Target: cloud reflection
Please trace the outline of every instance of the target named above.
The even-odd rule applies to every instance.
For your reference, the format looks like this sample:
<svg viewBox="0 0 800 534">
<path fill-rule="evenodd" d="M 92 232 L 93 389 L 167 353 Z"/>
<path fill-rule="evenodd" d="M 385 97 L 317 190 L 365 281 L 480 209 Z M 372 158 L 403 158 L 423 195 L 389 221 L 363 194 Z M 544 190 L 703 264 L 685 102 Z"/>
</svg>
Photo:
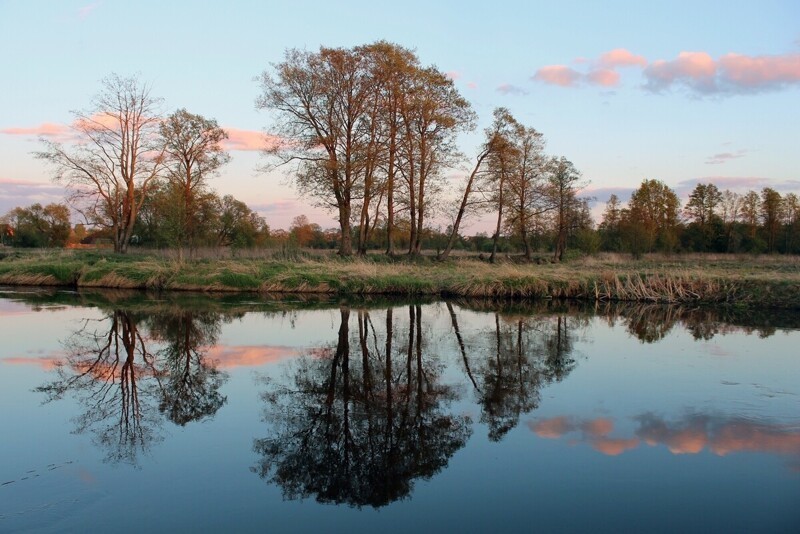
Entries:
<svg viewBox="0 0 800 534">
<path fill-rule="evenodd" d="M 718 456 L 725 456 L 732 453 L 749 452 L 792 456 L 791 466 L 800 465 L 800 427 L 790 425 L 769 423 L 742 418 L 728 418 L 697 414 L 691 414 L 672 422 L 650 412 L 634 417 L 638 425 L 633 436 L 625 438 L 614 438 L 608 437 L 613 431 L 614 425 L 612 420 L 607 418 L 585 419 L 562 416 L 528 422 L 529 428 L 541 438 L 558 439 L 575 432 L 581 432 L 581 437 L 570 442 L 584 443 L 606 455 L 615 456 L 636 448 L 642 443 L 652 446 L 664 446 L 673 454 L 698 454 L 706 450 Z"/>
</svg>

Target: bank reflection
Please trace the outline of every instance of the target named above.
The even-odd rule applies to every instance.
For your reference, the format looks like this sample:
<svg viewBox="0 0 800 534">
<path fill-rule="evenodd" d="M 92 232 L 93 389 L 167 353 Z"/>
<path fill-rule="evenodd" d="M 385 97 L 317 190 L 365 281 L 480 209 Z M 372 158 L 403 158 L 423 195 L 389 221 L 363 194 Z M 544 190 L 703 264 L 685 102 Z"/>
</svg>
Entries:
<svg viewBox="0 0 800 534">
<path fill-rule="evenodd" d="M 91 434 L 95 443 L 106 452 L 105 461 L 137 464 L 139 455 L 147 452 L 153 443 L 163 439 L 162 430 L 164 419 L 181 426 L 213 416 L 227 401 L 219 390 L 227 378 L 206 355 L 208 348 L 214 344 L 219 334 L 221 317 L 219 313 L 167 307 L 146 313 L 133 309 L 120 308 L 105 310 L 102 319 L 84 319 L 80 328 L 72 332 L 63 343 L 65 356 L 55 362 L 55 378 L 39 387 L 37 391 L 44 394 L 46 402 L 53 402 L 68 395 L 78 401 L 80 413 L 74 418 L 75 432 Z"/>
<path fill-rule="evenodd" d="M 379 507 L 410 495 L 415 480 L 429 478 L 445 467 L 453 454 L 465 444 L 471 432 L 469 417 L 450 410 L 452 402 L 458 399 L 458 388 L 440 381 L 443 362 L 425 349 L 428 341 L 424 334 L 422 306 L 411 305 L 406 308 L 388 309 L 381 314 L 382 328 L 377 328 L 371 311 L 343 306 L 339 311 L 340 321 L 336 343 L 294 360 L 287 371 L 287 381 L 267 383 L 263 398 L 265 402 L 264 417 L 271 427 L 270 436 L 255 440 L 254 449 L 261 457 L 253 469 L 259 476 L 280 486 L 287 499 L 314 497 L 317 501 Z"/>
</svg>

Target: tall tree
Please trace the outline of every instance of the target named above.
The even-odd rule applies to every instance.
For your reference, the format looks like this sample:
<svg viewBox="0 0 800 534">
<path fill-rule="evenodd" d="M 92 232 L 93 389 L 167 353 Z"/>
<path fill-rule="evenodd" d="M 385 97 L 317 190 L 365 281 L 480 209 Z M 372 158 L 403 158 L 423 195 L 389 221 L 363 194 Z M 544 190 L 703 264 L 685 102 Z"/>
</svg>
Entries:
<svg viewBox="0 0 800 534">
<path fill-rule="evenodd" d="M 575 224 L 581 211 L 581 206 L 576 194 L 582 186 L 580 183 L 581 175 L 570 161 L 563 157 L 557 158 L 552 158 L 549 164 L 548 189 L 548 196 L 554 210 L 554 221 L 555 239 L 553 261 L 562 261 L 567 245 L 567 237 L 569 232 Z"/>
<path fill-rule="evenodd" d="M 678 213 L 680 202 L 676 194 L 662 181 L 650 179 L 643 181 L 639 188 L 633 192 L 629 205 L 627 216 L 626 227 L 635 234 L 641 234 L 643 238 L 642 249 L 651 252 L 657 248 L 668 252 L 675 246 L 678 223 Z"/>
<path fill-rule="evenodd" d="M 189 246 L 190 255 L 193 254 L 201 234 L 203 218 L 202 202 L 198 201 L 207 196 L 207 180 L 217 172 L 219 168 L 231 159 L 220 143 L 228 137 L 225 131 L 218 126 L 217 122 L 189 112 L 184 109 L 179 109 L 167 117 L 160 125 L 160 131 L 165 149 L 165 160 L 168 171 L 166 175 L 167 181 L 178 197 L 179 201 L 173 208 L 177 219 L 175 241 L 181 251 L 184 246 Z"/>
<path fill-rule="evenodd" d="M 456 136 L 460 131 L 469 130 L 474 126 L 475 115 L 470 105 L 458 92 L 450 78 L 434 67 L 417 70 L 408 93 L 408 102 L 401 111 L 404 128 L 401 146 L 401 155 L 403 162 L 401 169 L 407 189 L 407 198 L 411 227 L 409 255 L 420 254 L 423 229 L 432 204 L 430 200 L 431 192 L 435 190 L 433 180 L 441 175 L 443 170 L 455 164 L 460 155 L 455 144 Z"/>
<path fill-rule="evenodd" d="M 699 248 L 703 251 L 708 251 L 712 236 L 711 233 L 712 223 L 717 216 L 716 212 L 717 208 L 722 201 L 722 195 L 718 188 L 713 184 L 706 184 L 698 183 L 694 189 L 690 194 L 689 199 L 684 209 L 685 214 L 693 223 L 697 229 L 700 239 Z"/>
<path fill-rule="evenodd" d="M 274 66 L 275 73 L 264 72 L 261 77 L 262 94 L 257 101 L 257 108 L 275 110 L 278 118 L 274 130 L 285 142 L 273 144 L 266 152 L 278 157 L 279 164 L 294 164 L 295 182 L 302 193 L 314 198 L 323 206 L 337 210 L 341 233 L 339 255 L 348 256 L 353 254 L 351 223 L 354 196 L 363 178 L 363 159 L 369 144 L 368 129 L 364 128 L 364 115 L 375 92 L 364 56 L 351 49 L 321 47 L 318 53 L 288 49 L 283 61 Z"/>
<path fill-rule="evenodd" d="M 158 175 L 163 165 L 163 149 L 158 131 L 160 121 L 158 107 L 161 101 L 151 95 L 150 88 L 134 77 L 126 78 L 113 74 L 102 81 L 102 89 L 87 111 L 76 112 L 72 128 L 76 140 L 73 144 L 65 146 L 60 143 L 42 139 L 46 149 L 36 155 L 53 165 L 55 171 L 54 179 L 68 187 L 72 204 L 92 225 L 110 230 L 115 252 L 127 252 L 138 212 L 147 196 L 149 188 Z"/>
<path fill-rule="evenodd" d="M 444 251 L 440 254 L 439 259 L 443 260 L 448 257 L 458 235 L 461 223 L 468 210 L 477 206 L 485 205 L 485 199 L 476 201 L 471 198 L 474 197 L 475 187 L 480 181 L 481 176 L 486 172 L 486 163 L 490 157 L 506 153 L 514 149 L 513 142 L 509 137 L 507 130 L 509 113 L 506 108 L 499 108 L 494 111 L 495 119 L 491 127 L 485 130 L 485 141 L 481 146 L 472 171 L 468 176 L 461 202 L 458 209 Z"/>
<path fill-rule="evenodd" d="M 763 224 L 765 234 L 767 238 L 767 251 L 771 253 L 776 251 L 777 239 L 782 219 L 782 211 L 783 205 L 781 195 L 774 189 L 767 187 L 761 191 L 761 198 L 760 213 Z"/>
</svg>

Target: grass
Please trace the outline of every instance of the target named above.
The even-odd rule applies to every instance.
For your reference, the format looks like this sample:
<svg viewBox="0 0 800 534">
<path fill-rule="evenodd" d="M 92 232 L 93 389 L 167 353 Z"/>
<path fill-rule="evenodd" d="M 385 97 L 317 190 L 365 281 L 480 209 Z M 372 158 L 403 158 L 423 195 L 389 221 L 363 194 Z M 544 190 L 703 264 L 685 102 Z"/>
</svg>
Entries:
<svg viewBox="0 0 800 534">
<path fill-rule="evenodd" d="M 528 264 L 506 259 L 497 264 L 489 264 L 476 258 L 462 257 L 441 263 L 428 259 L 388 261 L 383 257 L 360 259 L 341 259 L 329 256 L 303 256 L 294 260 L 259 257 L 186 260 L 147 254 L 116 255 L 90 251 L 13 251 L 0 258 L 0 284 L 11 285 L 97 287 L 134 289 L 349 295 L 388 295 L 531 299 L 564 298 L 594 301 L 608 301 L 724 303 L 750 307 L 800 308 L 800 258 L 787 256 L 673 255 L 649 255 L 639 259 L 617 254 L 603 254 L 575 259 L 561 264 Z"/>
</svg>

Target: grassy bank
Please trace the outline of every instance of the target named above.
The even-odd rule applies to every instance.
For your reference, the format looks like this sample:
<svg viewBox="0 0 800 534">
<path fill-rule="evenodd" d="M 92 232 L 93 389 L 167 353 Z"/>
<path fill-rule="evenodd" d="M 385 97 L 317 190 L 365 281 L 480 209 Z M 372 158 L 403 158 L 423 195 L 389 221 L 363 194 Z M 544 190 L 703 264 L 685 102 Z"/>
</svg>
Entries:
<svg viewBox="0 0 800 534">
<path fill-rule="evenodd" d="M 621 255 L 603 255 L 578 259 L 562 264 L 519 264 L 508 261 L 493 265 L 476 259 L 464 258 L 442 263 L 430 259 L 389 261 L 382 257 L 363 260 L 342 260 L 334 258 L 319 258 L 292 260 L 229 259 L 219 260 L 180 261 L 145 255 L 123 256 L 84 251 L 14 252 L 5 251 L 0 254 L 0 284 L 13 285 L 90 287 L 234 292 L 427 295 L 516 298 L 569 298 L 604 301 L 681 302 L 701 302 L 790 309 L 800 308 L 800 259 L 796 257 L 699 255 L 671 256 L 650 256 L 637 260 Z"/>
</svg>

